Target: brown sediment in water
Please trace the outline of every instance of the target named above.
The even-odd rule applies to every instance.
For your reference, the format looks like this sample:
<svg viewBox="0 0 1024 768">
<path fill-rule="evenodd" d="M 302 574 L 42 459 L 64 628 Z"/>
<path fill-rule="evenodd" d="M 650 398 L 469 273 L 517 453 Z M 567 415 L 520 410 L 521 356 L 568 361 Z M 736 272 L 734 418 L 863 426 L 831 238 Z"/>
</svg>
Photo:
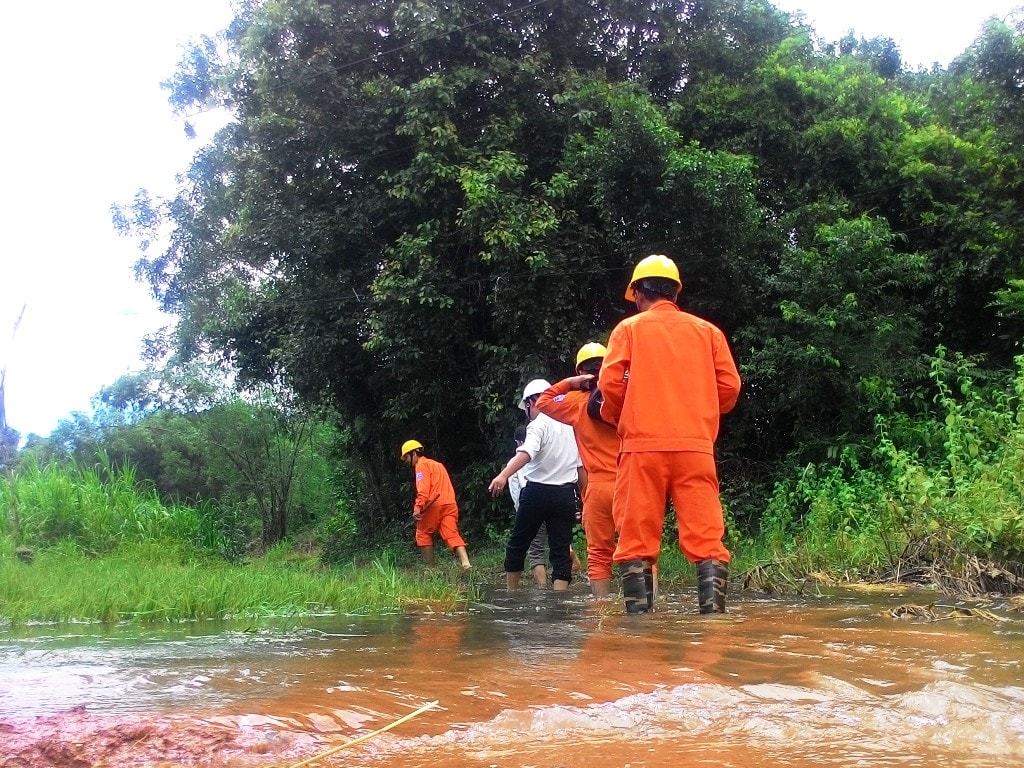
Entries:
<svg viewBox="0 0 1024 768">
<path fill-rule="evenodd" d="M 0 648 L 0 768 L 135 766 L 142 768 L 286 768 L 383 726 L 437 698 L 441 706 L 389 733 L 323 760 L 322 766 L 556 767 L 659 766 L 694 765 L 736 766 L 785 765 L 794 768 L 929 764 L 968 768 L 1024 764 L 1024 688 L 1020 687 L 1024 634 L 1018 614 L 1000 610 L 1006 620 L 894 621 L 885 613 L 908 604 L 908 595 L 842 594 L 817 600 L 734 600 L 726 617 L 696 617 L 689 594 L 681 600 L 668 596 L 659 614 L 631 618 L 576 596 L 524 595 L 476 608 L 470 615 L 397 617 L 390 624 L 351 619 L 278 634 L 223 633 L 203 637 L 151 635 L 128 645 L 114 638 L 9 641 Z"/>
<path fill-rule="evenodd" d="M 281 760 L 314 754 L 328 743 L 319 735 L 283 729 L 269 717 L 260 727 L 252 727 L 240 721 L 217 722 L 186 716 L 97 715 L 88 712 L 83 706 L 65 712 L 22 720 L 0 720 L 0 768 L 92 768 L 96 766 L 150 766 L 162 768 L 193 766 L 254 766 L 280 764 Z"/>
</svg>

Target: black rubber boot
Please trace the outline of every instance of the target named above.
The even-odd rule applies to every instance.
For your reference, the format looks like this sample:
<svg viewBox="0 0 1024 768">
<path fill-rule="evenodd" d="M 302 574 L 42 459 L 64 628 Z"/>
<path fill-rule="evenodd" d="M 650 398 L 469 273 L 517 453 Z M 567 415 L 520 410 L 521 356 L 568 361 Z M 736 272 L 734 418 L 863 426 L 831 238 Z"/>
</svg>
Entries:
<svg viewBox="0 0 1024 768">
<path fill-rule="evenodd" d="M 646 561 L 637 559 L 620 563 L 620 576 L 626 611 L 630 614 L 645 613 L 651 609 L 651 603 L 648 596 L 644 569 L 648 567 Z"/>
<path fill-rule="evenodd" d="M 697 575 L 698 605 L 700 614 L 719 613 L 724 613 L 726 600 L 728 576 L 728 564 L 717 560 L 704 560 L 696 563 Z"/>
</svg>

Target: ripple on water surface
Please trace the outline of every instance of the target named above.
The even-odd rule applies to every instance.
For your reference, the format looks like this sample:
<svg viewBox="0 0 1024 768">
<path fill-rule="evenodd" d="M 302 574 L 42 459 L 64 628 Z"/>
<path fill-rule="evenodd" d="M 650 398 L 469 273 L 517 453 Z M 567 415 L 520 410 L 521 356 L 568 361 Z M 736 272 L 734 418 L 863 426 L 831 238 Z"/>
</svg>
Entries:
<svg viewBox="0 0 1024 768">
<path fill-rule="evenodd" d="M 461 616 L 399 616 L 382 619 L 319 618 L 291 628 L 250 632 L 231 627 L 181 628 L 174 630 L 7 636 L 0 645 L 0 732 L 25 755 L 34 748 L 29 730 L 59 741 L 57 722 L 74 706 L 83 731 L 106 735 L 134 720 L 153 724 L 150 736 L 128 729 L 135 740 L 92 756 L 111 763 L 163 754 L 164 765 L 279 765 L 306 757 L 389 723 L 433 699 L 440 705 L 395 730 L 351 749 L 345 764 L 390 765 L 542 766 L 668 765 L 702 765 L 877 766 L 882 765 L 1001 766 L 1024 764 L 1024 691 L 1021 687 L 1021 619 L 1010 616 L 1004 624 L 897 622 L 885 617 L 886 597 L 850 596 L 793 601 L 734 599 L 726 617 L 696 617 L 685 598 L 665 600 L 665 611 L 635 618 L 575 594 L 565 597 L 527 592 L 513 599 L 498 595 Z M 176 742 L 195 744 L 192 755 L 159 749 L 157 737 L 175 743 L 174 732 L 189 734 Z"/>
</svg>

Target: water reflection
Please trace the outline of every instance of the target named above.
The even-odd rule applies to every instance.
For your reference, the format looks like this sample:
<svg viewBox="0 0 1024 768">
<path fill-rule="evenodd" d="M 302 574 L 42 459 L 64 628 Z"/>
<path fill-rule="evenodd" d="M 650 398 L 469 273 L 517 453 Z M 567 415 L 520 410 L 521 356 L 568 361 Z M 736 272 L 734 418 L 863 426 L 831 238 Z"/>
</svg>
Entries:
<svg viewBox="0 0 1024 768">
<path fill-rule="evenodd" d="M 734 599 L 726 616 L 697 617 L 684 599 L 651 616 L 626 616 L 613 604 L 595 602 L 584 595 L 526 591 L 514 597 L 497 591 L 459 616 L 432 614 L 371 619 L 324 617 L 255 632 L 232 624 L 120 631 L 92 628 L 59 634 L 39 629 L 6 635 L 0 643 L 0 732 L 20 733 L 17 724 L 83 707 L 93 727 L 105 718 L 159 718 L 170 730 L 186 728 L 203 748 L 195 760 L 218 765 L 270 765 L 312 754 L 391 721 L 436 698 L 441 707 L 354 750 L 341 764 L 412 765 L 676 765 L 685 753 L 685 764 L 831 766 L 894 765 L 1002 766 L 1024 762 L 1022 621 L 1011 613 L 998 625 L 975 621 L 901 622 L 884 616 L 885 610 L 909 598 L 844 593 L 812 599 Z M 131 746 L 121 745 L 102 757 L 113 765 Z"/>
</svg>

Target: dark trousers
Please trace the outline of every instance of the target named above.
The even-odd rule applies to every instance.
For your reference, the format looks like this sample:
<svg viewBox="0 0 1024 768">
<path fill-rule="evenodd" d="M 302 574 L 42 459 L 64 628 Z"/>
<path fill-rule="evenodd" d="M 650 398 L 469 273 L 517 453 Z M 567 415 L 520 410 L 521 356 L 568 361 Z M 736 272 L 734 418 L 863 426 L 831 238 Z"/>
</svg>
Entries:
<svg viewBox="0 0 1024 768">
<path fill-rule="evenodd" d="M 571 582 L 571 564 L 570 549 L 577 505 L 575 483 L 558 486 L 529 482 L 521 489 L 519 506 L 506 550 L 504 568 L 506 572 L 522 572 L 529 546 L 542 523 L 546 523 L 553 579 Z"/>
</svg>

